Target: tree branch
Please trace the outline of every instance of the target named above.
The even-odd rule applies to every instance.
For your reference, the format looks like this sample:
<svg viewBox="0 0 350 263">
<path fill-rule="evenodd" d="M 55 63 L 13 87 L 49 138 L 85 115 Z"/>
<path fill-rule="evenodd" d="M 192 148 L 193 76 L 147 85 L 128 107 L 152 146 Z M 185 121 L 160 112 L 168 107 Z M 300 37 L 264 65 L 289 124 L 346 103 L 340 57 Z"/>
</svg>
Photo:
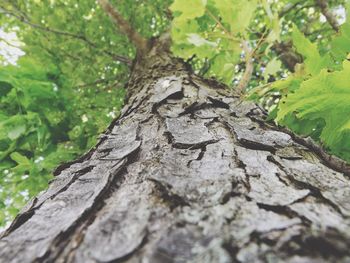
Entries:
<svg viewBox="0 0 350 263">
<path fill-rule="evenodd" d="M 3 42 L 7 45 L 14 48 L 20 49 L 21 48 L 20 45 L 16 45 L 12 43 L 11 43 L 7 40 L 1 37 L 0 38 L 0 42 Z"/>
<path fill-rule="evenodd" d="M 128 38 L 135 46 L 138 51 L 142 53 L 143 52 L 147 49 L 147 40 L 136 31 L 122 16 L 108 1 L 109 0 L 98 0 L 99 3 L 103 9 L 112 19 L 117 26 L 121 33 L 125 34 Z"/>
<path fill-rule="evenodd" d="M 0 10 L 1 8 L 2 12 L 13 17 L 19 20 L 23 23 L 28 25 L 34 28 L 44 31 L 72 38 L 77 39 L 84 42 L 90 46 L 90 47 L 95 48 L 97 49 L 97 45 L 82 35 L 78 35 L 68 32 L 58 30 L 54 29 L 31 22 L 26 16 L 22 15 L 22 12 L 20 15 L 13 12 L 0 5 Z M 101 50 L 101 53 L 104 53 L 116 60 L 123 63 L 128 64 L 126 65 L 131 66 L 132 62 L 129 58 L 116 54 L 107 50 Z"/>
<path fill-rule="evenodd" d="M 243 41 L 242 44 L 243 51 L 245 52 L 246 63 L 245 67 L 245 71 L 242 77 L 235 90 L 239 92 L 237 93 L 241 95 L 245 94 L 246 90 L 251 79 L 253 75 L 254 69 L 254 58 L 256 58 L 256 53 L 257 51 L 264 42 L 266 39 L 266 35 L 268 34 L 268 30 L 265 30 L 258 41 L 255 48 L 252 50 L 250 46 L 248 41 Z"/>
<path fill-rule="evenodd" d="M 326 0 L 315 0 L 316 4 L 320 9 L 322 14 L 324 15 L 327 21 L 333 29 L 337 32 L 339 31 L 339 24 L 336 18 L 336 17 L 331 10 L 329 10 L 328 4 Z"/>
<path fill-rule="evenodd" d="M 279 13 L 278 15 L 280 19 L 281 18 L 291 11 L 298 5 L 304 1 L 299 1 L 301 2 L 297 2 L 293 4 L 289 3 L 286 5 L 285 6 Z"/>
<path fill-rule="evenodd" d="M 254 65 L 252 57 L 253 56 L 253 52 L 250 47 L 248 42 L 246 41 L 242 41 L 242 47 L 244 51 L 245 55 L 245 70 L 243 75 L 240 81 L 236 87 L 234 91 L 241 95 L 244 94 L 247 87 L 252 76 L 254 68 Z"/>
</svg>

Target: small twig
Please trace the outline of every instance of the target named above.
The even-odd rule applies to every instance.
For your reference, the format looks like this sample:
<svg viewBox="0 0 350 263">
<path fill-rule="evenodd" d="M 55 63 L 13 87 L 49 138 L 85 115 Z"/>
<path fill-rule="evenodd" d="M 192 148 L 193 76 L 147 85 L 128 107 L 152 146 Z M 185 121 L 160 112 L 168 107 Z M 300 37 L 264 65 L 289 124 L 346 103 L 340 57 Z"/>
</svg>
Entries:
<svg viewBox="0 0 350 263">
<path fill-rule="evenodd" d="M 244 92 L 252 76 L 254 69 L 253 59 L 252 58 L 254 54 L 256 49 L 252 51 L 249 45 L 248 41 L 242 41 L 242 47 L 246 57 L 245 71 L 242 77 L 242 78 L 234 90 L 235 94 L 236 92 L 241 95 L 244 93 Z M 211 10 L 205 9 L 208 14 L 217 24 L 232 40 L 237 40 L 228 29 L 226 29 L 219 19 L 216 18 L 210 11 Z M 261 38 L 258 42 L 260 43 Z"/>
<path fill-rule="evenodd" d="M 212 14 L 212 12 L 208 9 L 205 10 L 208 14 L 221 28 L 227 35 L 231 36 L 231 34 L 224 26 L 220 21 L 220 20 L 216 18 L 216 16 Z"/>
<path fill-rule="evenodd" d="M 18 46 L 14 44 L 9 42 L 9 41 L 5 39 L 0 37 L 0 42 L 4 42 L 5 44 L 14 48 L 20 49 L 21 48 L 19 44 Z"/>
<path fill-rule="evenodd" d="M 266 38 L 265 38 L 268 34 L 268 30 L 267 27 L 259 39 L 257 44 L 253 51 L 252 52 L 252 57 L 255 57 L 255 55 L 257 51 L 260 47 Z"/>
<path fill-rule="evenodd" d="M 339 24 L 336 18 L 336 17 L 331 10 L 329 10 L 328 4 L 326 0 L 315 0 L 316 4 L 320 9 L 322 13 L 325 17 L 327 21 L 333 29 L 337 32 L 339 31 Z"/>
<path fill-rule="evenodd" d="M 17 3 L 15 2 L 17 1 L 9 0 L 2 0 L 8 3 L 14 10 L 21 14 L 21 16 L 25 17 L 28 21 L 29 20 L 28 16 L 21 10 L 20 9 Z"/>
<path fill-rule="evenodd" d="M 278 17 L 281 18 L 294 9 L 295 9 L 295 7 L 303 2 L 304 1 L 299 1 L 301 2 L 296 2 L 293 4 L 289 3 L 286 5 L 285 6 L 278 14 Z"/>
<path fill-rule="evenodd" d="M 248 41 L 242 41 L 242 47 L 245 54 L 245 70 L 243 75 L 240 81 L 236 87 L 234 91 L 241 95 L 244 94 L 247 87 L 252 76 L 254 68 L 254 65 L 252 57 L 253 56 L 253 52 L 250 47 Z"/>
<path fill-rule="evenodd" d="M 245 71 L 240 81 L 234 90 L 239 93 L 238 94 L 242 95 L 244 94 L 251 79 L 254 71 L 254 62 L 253 60 L 257 51 L 261 45 L 264 41 L 267 34 L 267 30 L 265 30 L 258 42 L 255 48 L 252 51 L 251 49 L 248 41 L 243 41 L 242 44 L 243 49 L 245 53 L 246 58 L 245 67 Z"/>
</svg>

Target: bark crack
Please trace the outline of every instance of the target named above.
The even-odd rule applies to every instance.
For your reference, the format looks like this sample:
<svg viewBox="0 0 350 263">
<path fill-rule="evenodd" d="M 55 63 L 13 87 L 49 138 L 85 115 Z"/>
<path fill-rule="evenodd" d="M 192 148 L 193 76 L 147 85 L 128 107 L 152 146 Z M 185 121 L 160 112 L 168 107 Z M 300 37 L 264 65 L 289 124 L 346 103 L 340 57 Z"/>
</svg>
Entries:
<svg viewBox="0 0 350 263">
<path fill-rule="evenodd" d="M 253 150 L 262 151 L 267 151 L 273 154 L 275 154 L 276 150 L 274 147 L 264 144 L 253 141 L 247 140 L 248 139 L 238 138 L 238 141 L 239 145 L 245 148 Z"/>
<path fill-rule="evenodd" d="M 337 211 L 339 213 L 343 215 L 345 215 L 344 214 L 338 206 L 338 205 L 333 202 L 325 197 L 322 193 L 320 189 L 308 183 L 303 182 L 298 180 L 288 173 L 283 165 L 278 162 L 273 156 L 269 156 L 268 161 L 269 161 L 277 165 L 281 171 L 282 171 L 286 174 L 288 178 L 295 187 L 296 188 L 303 189 L 307 189 L 311 192 L 307 195 L 309 196 L 313 196 L 319 200 L 320 200 L 327 204 Z M 294 202 L 295 203 L 298 201 Z"/>
<path fill-rule="evenodd" d="M 58 236 L 55 239 L 52 243 L 51 248 L 42 258 L 46 260 L 49 259 L 54 261 L 61 257 L 65 249 L 69 248 L 69 251 L 64 253 L 66 256 L 66 260 L 74 258 L 75 251 L 84 240 L 85 231 L 93 224 L 99 211 L 101 211 L 105 204 L 105 200 L 111 197 L 112 193 L 118 189 L 122 185 L 125 180 L 125 177 L 127 173 L 127 168 L 129 165 L 138 161 L 138 154 L 140 150 L 140 146 L 137 149 L 131 152 L 122 160 L 115 164 L 114 167 L 119 166 L 114 172 L 110 174 L 109 182 L 96 198 L 89 210 L 85 211 L 82 215 L 67 231 L 62 233 Z M 131 256 L 132 256 L 133 252 L 118 260 L 121 262 Z M 137 132 L 136 139 L 140 139 Z M 145 244 L 141 243 L 140 248 Z M 76 240 L 72 244 L 71 240 Z M 144 240 L 146 243 L 146 234 Z"/>
<path fill-rule="evenodd" d="M 182 197 L 178 195 L 171 192 L 172 185 L 164 185 L 164 182 L 161 182 L 154 178 L 149 178 L 146 180 L 148 180 L 154 183 L 158 192 L 160 198 L 169 206 L 170 210 L 171 211 L 172 211 L 178 207 L 189 206 L 191 205 Z"/>
<path fill-rule="evenodd" d="M 82 235 L 83 230 L 87 228 L 93 221 L 97 212 L 102 209 L 104 201 L 107 197 L 111 186 L 116 183 L 116 180 L 120 180 L 123 178 L 118 177 L 119 173 L 125 164 L 125 161 L 120 161 L 120 167 L 115 171 L 109 175 L 108 182 L 96 197 L 91 207 L 84 211 L 82 215 L 65 231 L 60 233 L 51 243 L 50 247 L 42 257 L 35 259 L 39 262 L 53 262 L 59 258 L 64 250 L 71 240 L 74 240 L 74 236 L 78 235 Z M 84 226 L 81 233 L 77 232 L 80 226 Z M 79 242 L 83 242 L 83 236 L 79 238 Z"/>
<path fill-rule="evenodd" d="M 259 126 L 265 129 L 270 129 L 275 131 L 279 131 L 288 134 L 296 142 L 301 145 L 307 148 L 311 151 L 316 154 L 323 164 L 330 168 L 342 173 L 350 177 L 350 164 L 333 155 L 327 153 L 322 147 L 315 143 L 310 137 L 304 138 L 295 134 L 286 128 L 282 127 L 276 127 L 274 124 L 268 123 L 265 121 L 257 118 L 250 115 L 249 118 L 253 121 L 259 124 Z"/>
</svg>

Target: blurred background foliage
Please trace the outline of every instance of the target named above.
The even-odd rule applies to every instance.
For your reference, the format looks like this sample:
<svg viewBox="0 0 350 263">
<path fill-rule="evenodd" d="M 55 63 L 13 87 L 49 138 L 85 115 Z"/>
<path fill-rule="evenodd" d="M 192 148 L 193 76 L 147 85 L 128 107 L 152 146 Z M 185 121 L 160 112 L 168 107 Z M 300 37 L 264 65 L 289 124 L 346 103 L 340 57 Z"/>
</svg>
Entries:
<svg viewBox="0 0 350 263">
<path fill-rule="evenodd" d="M 52 178 L 52 171 L 61 163 L 72 160 L 94 146 L 98 135 L 104 131 L 112 120 L 117 117 L 124 101 L 125 91 L 123 87 L 128 79 L 129 67 L 136 51 L 124 36 L 118 33 L 109 18 L 102 11 L 96 1 L 58 0 L 0 0 L 0 7 L 0 142 L 0 226 L 11 220 L 28 200 L 40 191 L 45 189 Z M 170 1 L 158 0 L 122 1 L 117 7 L 144 36 L 151 37 L 161 33 L 169 23 L 167 16 L 163 11 L 167 9 Z M 14 56 L 22 55 L 14 65 Z M 7 35 L 15 33 L 15 37 Z M 119 60 L 127 60 L 127 64 Z"/>
<path fill-rule="evenodd" d="M 212 77 L 224 82 L 237 94 L 260 103 L 269 111 L 269 118 L 304 136 L 310 136 L 331 152 L 350 161 L 350 90 L 348 54 L 350 50 L 350 21 L 346 20 L 347 0 L 341 0 L 189 0 L 111 0 L 126 19 L 146 38 L 154 37 L 169 29 L 173 39 L 172 52 L 192 65 L 196 73 L 208 78 Z M 124 87 L 127 81 L 135 51 L 125 36 L 120 33 L 94 0 L 0 0 L 0 226 L 9 222 L 30 198 L 46 188 L 54 170 L 60 163 L 70 161 L 85 152 L 95 144 L 97 137 L 119 113 L 124 101 Z"/>
</svg>

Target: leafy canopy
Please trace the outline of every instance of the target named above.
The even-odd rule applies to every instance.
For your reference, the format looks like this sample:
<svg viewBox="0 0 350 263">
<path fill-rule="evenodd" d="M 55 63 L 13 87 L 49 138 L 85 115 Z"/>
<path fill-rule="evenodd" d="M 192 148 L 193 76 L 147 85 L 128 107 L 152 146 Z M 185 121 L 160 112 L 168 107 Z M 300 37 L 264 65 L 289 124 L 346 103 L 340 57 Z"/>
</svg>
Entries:
<svg viewBox="0 0 350 263">
<path fill-rule="evenodd" d="M 118 114 L 124 100 L 125 92 L 123 88 L 128 78 L 129 66 L 119 61 L 117 56 L 122 56 L 131 61 L 136 52 L 125 36 L 117 32 L 112 22 L 101 9 L 95 0 L 78 1 L 72 0 L 52 0 L 48 1 L 26 0 L 0 1 L 0 29 L 9 33 L 15 33 L 22 44 L 20 48 L 26 54 L 18 60 L 16 65 L 9 65 L 5 55 L 0 56 L 0 92 L 0 226 L 12 219 L 26 202 L 40 191 L 46 189 L 54 168 L 61 163 L 72 160 L 95 145 L 97 136 L 104 131 L 109 124 Z M 163 32 L 169 21 L 163 10 L 169 5 L 168 1 L 148 0 L 141 3 L 134 1 L 125 1 L 117 7 L 126 18 L 133 18 L 132 25 L 148 38 Z M 0 35 L 0 48 L 4 46 L 10 51 L 9 41 Z"/>
<path fill-rule="evenodd" d="M 211 66 L 209 72 L 210 75 L 215 75 L 227 83 L 233 82 L 234 74 L 234 67 L 238 61 L 241 53 L 240 43 L 245 39 L 244 34 L 248 26 L 257 6 L 257 0 L 240 1 L 236 0 L 212 0 L 206 1 L 202 0 L 194 1 L 188 6 L 187 1 L 178 0 L 171 5 L 170 9 L 174 12 L 175 18 L 172 24 L 172 36 L 174 43 L 173 50 L 174 54 L 187 59 L 195 54 L 200 59 L 210 59 Z"/>
<path fill-rule="evenodd" d="M 273 83 L 265 90 L 258 89 L 253 91 L 258 94 L 258 97 L 267 97 L 272 94 L 277 92 L 283 96 L 277 105 L 274 105 L 274 109 L 271 113 L 271 117 L 276 119 L 277 122 L 288 127 L 296 132 L 306 136 L 310 136 L 321 143 L 334 154 L 339 156 L 346 160 L 350 160 L 350 145 L 349 120 L 350 106 L 348 102 L 350 98 L 350 84 L 348 80 L 350 67 L 347 58 L 349 51 L 350 38 L 348 36 L 348 32 L 350 23 L 348 19 L 340 28 L 339 33 L 334 36 L 328 44 L 328 48 L 322 52 L 321 46 L 311 42 L 295 25 L 293 28 L 292 38 L 296 51 L 302 55 L 304 59 L 304 63 L 297 67 L 297 72 L 290 75 L 287 79 L 283 79 Z"/>
<path fill-rule="evenodd" d="M 331 148 L 339 155 L 346 159 L 350 160 L 350 120 L 348 116 L 350 116 L 350 105 L 349 107 L 350 95 L 349 79 L 350 69 L 350 62 L 345 61 L 343 65 L 343 71 L 328 72 L 324 69 L 314 77 L 302 82 L 297 91 L 288 95 L 282 102 L 277 115 L 277 121 L 282 121 L 287 117 L 292 114 L 298 119 L 303 120 L 310 120 L 313 122 L 312 129 L 316 127 L 320 127 L 320 137 L 321 141 Z"/>
</svg>

